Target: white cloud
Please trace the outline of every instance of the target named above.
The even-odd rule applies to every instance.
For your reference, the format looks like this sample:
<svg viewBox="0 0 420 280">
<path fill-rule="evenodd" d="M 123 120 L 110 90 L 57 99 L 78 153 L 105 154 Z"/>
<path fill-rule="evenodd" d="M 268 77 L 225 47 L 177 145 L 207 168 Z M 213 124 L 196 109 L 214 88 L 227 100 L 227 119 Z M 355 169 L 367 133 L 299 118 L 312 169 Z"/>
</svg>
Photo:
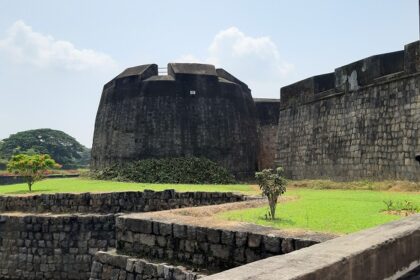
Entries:
<svg viewBox="0 0 420 280">
<path fill-rule="evenodd" d="M 109 55 L 89 49 L 78 49 L 70 42 L 56 39 L 52 36 L 33 31 L 31 27 L 20 20 L 14 23 L 9 29 L 5 38 L 0 40 L 0 53 L 16 64 L 28 64 L 35 67 L 44 69 L 49 68 L 57 69 L 58 68 L 77 71 L 95 69 L 101 70 L 115 68 L 116 64 L 114 60 Z"/>
<path fill-rule="evenodd" d="M 279 89 L 281 85 L 290 80 L 294 73 L 294 65 L 283 60 L 276 44 L 268 36 L 258 37 L 254 37 L 248 36 L 235 27 L 231 27 L 227 29 L 220 31 L 213 39 L 208 49 L 208 55 L 201 59 L 191 54 L 184 55 L 175 61 L 182 62 L 194 62 L 209 63 L 225 69 L 249 85 L 253 92 L 254 97 L 279 97 Z"/>
</svg>

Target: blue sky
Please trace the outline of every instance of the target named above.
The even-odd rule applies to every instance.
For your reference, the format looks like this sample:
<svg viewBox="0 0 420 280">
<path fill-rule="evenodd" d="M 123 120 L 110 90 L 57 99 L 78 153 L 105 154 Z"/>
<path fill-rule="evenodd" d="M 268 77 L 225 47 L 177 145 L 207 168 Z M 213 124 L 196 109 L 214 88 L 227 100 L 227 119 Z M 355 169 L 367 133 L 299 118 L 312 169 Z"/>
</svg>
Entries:
<svg viewBox="0 0 420 280">
<path fill-rule="evenodd" d="M 103 0 L 43 1 L 0 0 L 0 139 L 22 130 L 48 127 L 65 131 L 87 146 L 91 146 L 95 116 L 103 85 L 126 67 L 153 62 L 165 67 L 168 62 L 201 62 L 212 63 L 224 68 L 251 86 L 254 97 L 279 97 L 280 87 L 310 76 L 333 71 L 337 67 L 371 55 L 403 49 L 403 45 L 418 39 L 418 0 L 357 0 L 349 1 L 329 0 L 309 1 L 298 0 L 246 1 L 232 0 L 192 1 L 188 0 L 166 1 L 107 1 Z"/>
</svg>

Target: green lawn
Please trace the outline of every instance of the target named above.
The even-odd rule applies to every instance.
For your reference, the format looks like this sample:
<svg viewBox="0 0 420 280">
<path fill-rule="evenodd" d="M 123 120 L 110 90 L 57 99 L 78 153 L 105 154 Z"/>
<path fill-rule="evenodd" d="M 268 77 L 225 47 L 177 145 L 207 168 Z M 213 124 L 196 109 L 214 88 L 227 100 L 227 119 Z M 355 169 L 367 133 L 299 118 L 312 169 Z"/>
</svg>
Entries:
<svg viewBox="0 0 420 280">
<path fill-rule="evenodd" d="M 58 193 L 69 192 L 73 193 L 88 192 L 100 192 L 123 191 L 141 191 L 147 189 L 158 191 L 169 189 L 174 189 L 178 191 L 201 191 L 214 192 L 218 191 L 223 192 L 231 192 L 254 193 L 253 189 L 248 185 L 198 185 L 176 184 L 157 184 L 135 183 L 131 183 L 108 181 L 93 180 L 77 178 L 66 178 L 62 179 L 48 179 L 34 184 L 32 193 Z M 25 184 L 17 184 L 13 185 L 0 186 L 0 195 L 4 195 L 23 194 L 28 193 L 28 186 Z"/>
<path fill-rule="evenodd" d="M 340 233 L 350 233 L 402 218 L 398 216 L 382 213 L 386 206 L 383 201 L 386 200 L 400 201 L 409 200 L 420 209 L 420 193 L 403 193 L 371 191 L 339 190 L 292 189 L 286 192 L 289 195 L 299 196 L 296 200 L 278 204 L 277 209 L 277 220 L 273 221 L 268 221 L 264 217 L 268 210 L 268 207 L 249 209 L 231 211 L 219 214 L 222 219 L 241 221 L 287 229 L 296 228 L 323 232 Z"/>
</svg>

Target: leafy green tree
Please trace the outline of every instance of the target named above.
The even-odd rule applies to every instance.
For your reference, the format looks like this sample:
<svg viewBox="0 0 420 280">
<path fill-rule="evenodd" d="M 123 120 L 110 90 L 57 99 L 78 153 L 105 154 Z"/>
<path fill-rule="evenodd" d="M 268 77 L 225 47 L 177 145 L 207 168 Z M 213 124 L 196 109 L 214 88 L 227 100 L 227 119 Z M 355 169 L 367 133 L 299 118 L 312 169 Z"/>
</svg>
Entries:
<svg viewBox="0 0 420 280">
<path fill-rule="evenodd" d="M 69 167 L 70 168 L 78 167 L 78 165 L 88 165 L 90 158 L 90 150 L 82 145 L 72 137 L 61 131 L 49 129 L 37 129 L 20 132 L 12 135 L 10 137 L 3 140 L 0 146 L 0 157 L 8 160 L 11 156 L 19 154 L 48 154 L 65 168 Z"/>
<path fill-rule="evenodd" d="M 30 193 L 32 190 L 32 185 L 36 182 L 42 180 L 45 176 L 47 170 L 60 167 L 50 156 L 45 154 L 29 155 L 24 154 L 20 154 L 12 157 L 8 163 L 7 168 L 9 172 L 19 175 L 24 177 L 28 185 Z"/>
<path fill-rule="evenodd" d="M 286 192 L 286 188 L 287 182 L 286 178 L 283 176 L 284 172 L 283 167 L 279 167 L 275 170 L 271 169 L 265 169 L 260 172 L 257 172 L 255 176 L 258 182 L 259 186 L 262 191 L 263 195 L 267 197 L 269 205 L 269 215 L 270 219 L 274 220 L 275 218 L 277 202 L 279 197 Z"/>
</svg>

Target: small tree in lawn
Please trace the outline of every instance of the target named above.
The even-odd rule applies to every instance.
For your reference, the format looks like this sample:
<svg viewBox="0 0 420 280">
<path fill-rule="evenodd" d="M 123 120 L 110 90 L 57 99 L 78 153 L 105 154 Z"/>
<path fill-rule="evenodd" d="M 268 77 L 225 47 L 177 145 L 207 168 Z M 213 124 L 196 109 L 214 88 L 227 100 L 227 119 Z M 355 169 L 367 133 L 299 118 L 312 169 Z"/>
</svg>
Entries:
<svg viewBox="0 0 420 280">
<path fill-rule="evenodd" d="M 259 186 L 262 191 L 263 195 L 264 195 L 268 198 L 269 208 L 270 208 L 269 213 L 270 218 L 273 220 L 275 219 L 276 208 L 278 197 L 283 194 L 286 190 L 287 181 L 283 175 L 284 171 L 282 167 L 278 167 L 276 170 L 270 169 L 265 169 L 260 172 L 257 172 L 255 176 L 258 182 Z"/>
<path fill-rule="evenodd" d="M 49 155 L 45 154 L 36 154 L 34 155 L 20 154 L 12 157 L 8 163 L 7 166 L 8 171 L 17 175 L 24 177 L 28 185 L 30 193 L 32 190 L 32 185 L 36 182 L 41 180 L 45 177 L 47 170 L 55 168 L 60 168 L 61 166 L 54 161 Z"/>
</svg>

